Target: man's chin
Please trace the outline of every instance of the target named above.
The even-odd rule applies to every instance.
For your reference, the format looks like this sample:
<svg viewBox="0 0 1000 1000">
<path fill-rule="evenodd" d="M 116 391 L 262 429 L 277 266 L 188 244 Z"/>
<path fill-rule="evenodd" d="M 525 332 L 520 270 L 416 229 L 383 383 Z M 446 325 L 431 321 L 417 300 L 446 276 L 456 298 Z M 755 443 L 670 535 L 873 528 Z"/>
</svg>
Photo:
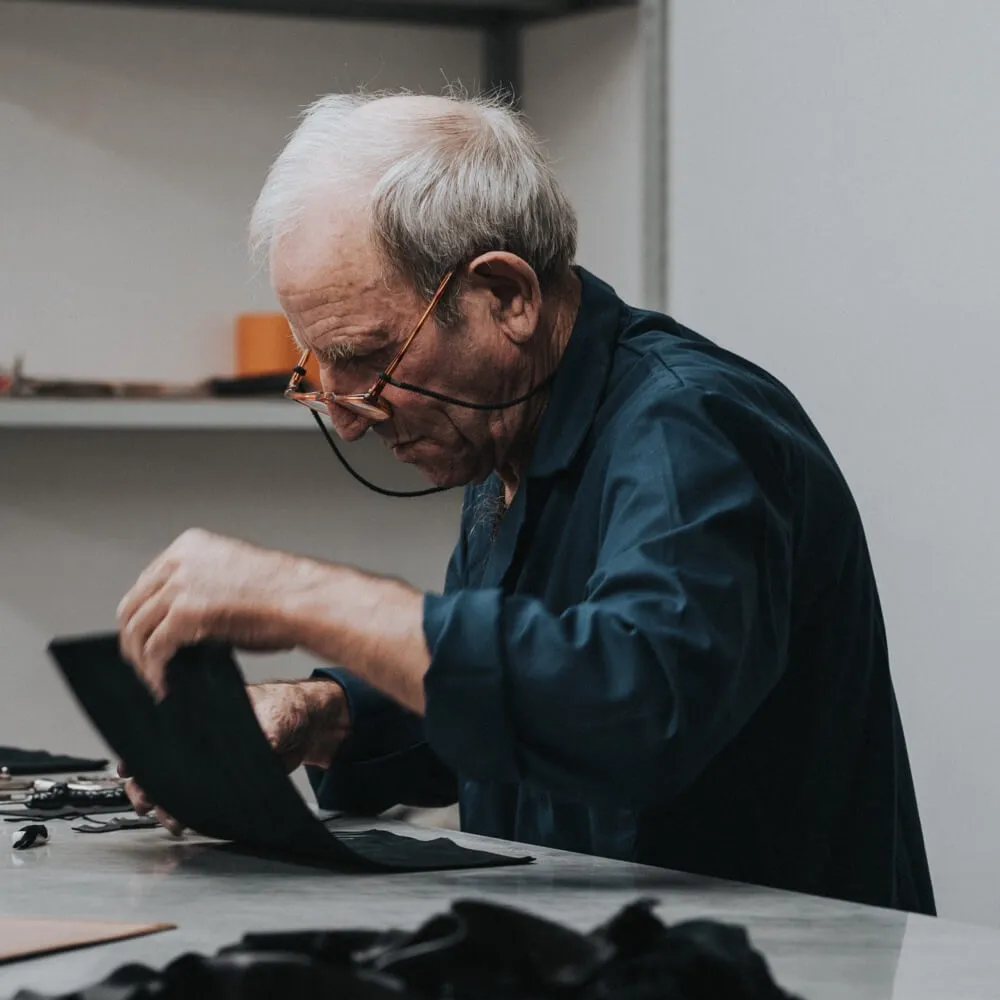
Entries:
<svg viewBox="0 0 1000 1000">
<path fill-rule="evenodd" d="M 428 463 L 413 462 L 414 467 L 434 486 L 442 489 L 463 487 L 474 481 L 467 473 L 451 468 L 447 469 Z"/>
<path fill-rule="evenodd" d="M 456 488 L 483 481 L 490 475 L 489 467 L 481 468 L 485 463 L 481 462 L 477 465 L 448 455 L 443 449 L 424 438 L 405 444 L 392 447 L 395 460 L 413 467 L 436 488 Z M 470 456 L 462 455 L 466 460 Z"/>
<path fill-rule="evenodd" d="M 478 480 L 468 469 L 458 466 L 415 457 L 406 463 L 411 465 L 419 471 L 422 476 L 430 482 L 433 486 L 441 488 L 454 488 L 463 487 Z"/>
</svg>

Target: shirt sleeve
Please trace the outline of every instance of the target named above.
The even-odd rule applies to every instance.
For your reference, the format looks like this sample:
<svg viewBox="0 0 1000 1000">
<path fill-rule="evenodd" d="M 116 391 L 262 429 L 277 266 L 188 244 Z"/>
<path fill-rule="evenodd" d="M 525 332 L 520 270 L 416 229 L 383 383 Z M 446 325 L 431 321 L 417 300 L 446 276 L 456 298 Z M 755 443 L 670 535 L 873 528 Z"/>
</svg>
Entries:
<svg viewBox="0 0 1000 1000">
<path fill-rule="evenodd" d="M 430 807 L 449 805 L 457 800 L 457 782 L 454 771 L 441 761 L 427 741 L 422 719 L 342 668 L 331 667 L 318 669 L 313 676 L 334 680 L 341 685 L 347 698 L 350 720 L 349 734 L 329 769 L 308 768 L 309 778 L 321 808 L 345 811 L 360 815 L 375 815 L 395 805 Z M 446 593 L 460 586 L 464 575 L 465 552 L 463 527 L 462 537 L 449 562 L 446 577 Z"/>
<path fill-rule="evenodd" d="M 704 394 L 682 386 L 627 408 L 600 447 L 605 471 L 593 514 L 599 521 L 598 557 L 581 602 L 555 614 L 535 597 L 487 589 L 425 596 L 424 627 L 433 660 L 426 678 L 425 732 L 440 758 L 470 779 L 531 783 L 570 800 L 641 807 L 666 801 L 684 788 L 741 729 L 784 671 L 789 625 L 791 529 L 773 490 L 765 489 L 747 455 L 753 450 L 730 434 Z M 742 413 L 734 425 L 752 426 L 753 416 Z"/>
<path fill-rule="evenodd" d="M 308 767 L 309 778 L 321 808 L 348 812 L 358 815 L 376 815 L 397 804 L 424 807 L 446 806 L 457 800 L 457 785 L 454 773 L 438 758 L 426 740 L 422 719 L 341 668 L 321 668 L 313 676 L 334 680 L 343 687 L 347 698 L 351 722 L 349 735 L 338 751 L 330 769 Z"/>
</svg>

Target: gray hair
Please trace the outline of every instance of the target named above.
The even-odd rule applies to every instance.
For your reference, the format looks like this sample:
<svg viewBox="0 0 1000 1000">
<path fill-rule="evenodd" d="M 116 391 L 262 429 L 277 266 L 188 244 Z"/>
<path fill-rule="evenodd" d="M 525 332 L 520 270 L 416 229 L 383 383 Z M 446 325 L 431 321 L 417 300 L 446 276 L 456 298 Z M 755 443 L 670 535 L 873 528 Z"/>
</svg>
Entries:
<svg viewBox="0 0 1000 1000">
<path fill-rule="evenodd" d="M 314 195 L 332 190 L 355 191 L 366 182 L 370 237 L 385 266 L 429 300 L 444 274 L 484 252 L 501 249 L 518 255 L 534 269 L 544 291 L 562 280 L 576 253 L 577 223 L 573 208 L 562 191 L 536 137 L 519 114 L 498 97 L 450 97 L 431 100 L 405 95 L 355 93 L 324 96 L 310 106 L 271 168 L 254 209 L 250 227 L 250 243 L 254 254 L 268 253 L 278 239 L 294 230 Z M 446 323 L 458 322 L 457 287 L 439 306 L 439 317 Z"/>
</svg>

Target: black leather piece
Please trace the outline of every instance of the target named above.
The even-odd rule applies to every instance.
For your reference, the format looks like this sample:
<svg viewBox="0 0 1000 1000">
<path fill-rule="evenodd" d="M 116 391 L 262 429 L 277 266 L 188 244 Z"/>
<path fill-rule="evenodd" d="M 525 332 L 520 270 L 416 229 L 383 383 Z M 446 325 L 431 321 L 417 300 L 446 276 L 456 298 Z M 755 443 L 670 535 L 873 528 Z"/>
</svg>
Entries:
<svg viewBox="0 0 1000 1000">
<path fill-rule="evenodd" d="M 160 826 L 158 820 L 151 816 L 133 816 L 129 817 L 116 817 L 107 821 L 92 821 L 71 827 L 76 832 L 91 834 L 99 834 L 123 831 L 153 829 Z"/>
<path fill-rule="evenodd" d="M 28 776 L 100 771 L 107 767 L 108 761 L 53 754 L 38 750 L 27 750 L 4 746 L 0 746 L 0 768 L 6 768 L 10 776 Z"/>
<path fill-rule="evenodd" d="M 460 901 L 413 932 L 356 930 L 251 934 L 211 958 L 190 954 L 176 960 L 160 973 L 142 966 L 126 966 L 96 986 L 56 998 L 23 991 L 16 1000 L 199 1000 L 210 997 L 228 1000 L 440 1000 L 678 1000 L 795 1000 L 775 983 L 762 956 L 753 949 L 743 928 L 704 920 L 666 927 L 651 913 L 649 901 L 638 901 L 592 934 L 582 934 L 516 909 L 477 901 Z"/>
<path fill-rule="evenodd" d="M 78 819 L 93 815 L 108 814 L 119 814 L 132 811 L 122 806 L 69 806 L 56 808 L 12 807 L 0 808 L 0 816 L 7 822 L 15 822 L 32 819 L 50 820 L 61 819 Z"/>
<path fill-rule="evenodd" d="M 227 648 L 208 643 L 184 648 L 168 666 L 168 695 L 157 704 L 144 684 L 119 654 L 117 635 L 104 635 L 52 641 L 49 650 L 82 707 L 152 801 L 192 830 L 267 854 L 342 869 L 408 871 L 511 865 L 530 861 L 462 847 L 444 838 L 426 842 L 381 831 L 334 834 L 311 812 L 292 785 L 257 723 L 238 667 Z"/>
</svg>

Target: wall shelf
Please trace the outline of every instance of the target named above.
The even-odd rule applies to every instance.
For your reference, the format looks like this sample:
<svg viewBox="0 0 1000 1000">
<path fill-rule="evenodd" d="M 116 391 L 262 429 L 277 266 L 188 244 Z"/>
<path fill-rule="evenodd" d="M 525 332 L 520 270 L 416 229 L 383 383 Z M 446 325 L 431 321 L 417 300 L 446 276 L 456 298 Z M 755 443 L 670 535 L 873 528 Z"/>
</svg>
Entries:
<svg viewBox="0 0 1000 1000">
<path fill-rule="evenodd" d="M 316 432 L 315 424 L 304 408 L 281 400 L 95 400 L 37 399 L 0 399 L 0 433 L 10 429 L 121 430 L 183 430 L 187 431 L 270 430 Z"/>
</svg>

